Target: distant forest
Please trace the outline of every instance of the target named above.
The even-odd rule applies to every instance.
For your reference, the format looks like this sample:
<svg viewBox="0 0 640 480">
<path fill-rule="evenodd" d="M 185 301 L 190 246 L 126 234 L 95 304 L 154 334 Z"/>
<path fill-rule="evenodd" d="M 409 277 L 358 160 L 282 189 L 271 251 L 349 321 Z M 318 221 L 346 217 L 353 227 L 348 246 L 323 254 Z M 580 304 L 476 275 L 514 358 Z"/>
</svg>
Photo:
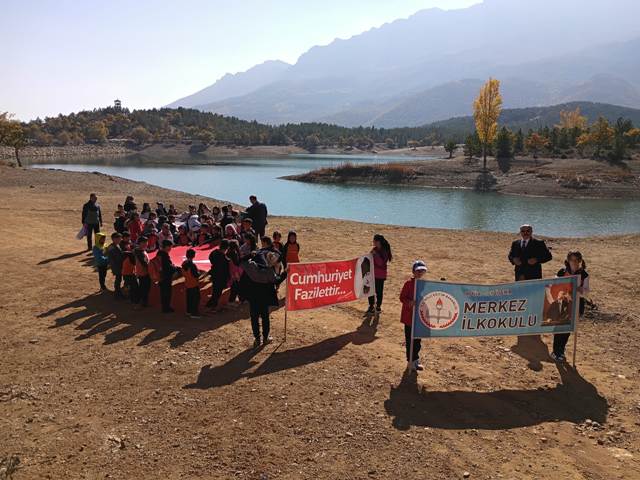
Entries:
<svg viewBox="0 0 640 480">
<path fill-rule="evenodd" d="M 262 145 L 298 145 L 311 150 L 322 145 L 334 145 L 370 149 L 377 143 L 387 143 L 396 147 L 404 147 L 416 143 L 432 145 L 443 141 L 446 133 L 429 126 L 405 128 L 381 129 L 370 127 L 349 128 L 322 123 L 307 123 L 273 126 L 193 109 L 178 108 L 172 109 L 129 110 L 125 108 L 109 107 L 35 120 L 22 125 L 29 143 L 41 146 L 53 145 L 98 144 L 117 139 L 126 140 L 138 145 L 157 143 L 200 143 L 206 145 L 235 145 L 239 146 Z"/>
<path fill-rule="evenodd" d="M 465 155 L 478 155 L 479 149 L 473 117 L 456 118 L 419 127 L 393 128 L 389 129 L 370 127 L 349 128 L 323 123 L 307 123 L 272 126 L 192 109 L 170 108 L 131 111 L 125 108 L 108 107 L 31 121 L 20 125 L 24 135 L 24 144 L 43 146 L 55 145 L 100 144 L 116 141 L 122 141 L 133 147 L 158 143 L 165 144 L 226 145 L 241 146 L 264 145 L 296 145 L 311 151 L 323 146 L 369 150 L 381 145 L 389 149 L 409 147 L 442 145 L 453 154 L 457 144 L 465 143 Z M 590 155 L 598 158 L 625 159 L 628 149 L 634 149 L 640 141 L 640 110 L 590 102 L 575 102 L 556 106 L 503 110 L 499 120 L 500 130 L 496 144 L 490 146 L 491 154 L 510 157 L 523 154 L 557 156 Z"/>
</svg>

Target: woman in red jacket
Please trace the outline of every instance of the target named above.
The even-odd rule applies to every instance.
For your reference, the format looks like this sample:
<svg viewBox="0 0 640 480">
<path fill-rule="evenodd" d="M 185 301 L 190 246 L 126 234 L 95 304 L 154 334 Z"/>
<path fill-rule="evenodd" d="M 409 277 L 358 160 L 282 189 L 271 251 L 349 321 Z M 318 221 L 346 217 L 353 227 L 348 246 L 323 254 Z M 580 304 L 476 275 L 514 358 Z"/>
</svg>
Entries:
<svg viewBox="0 0 640 480">
<path fill-rule="evenodd" d="M 419 354 L 421 347 L 421 340 L 418 338 L 413 340 L 413 358 L 410 360 L 411 346 L 412 323 L 415 303 L 414 297 L 415 291 L 415 280 L 423 277 L 427 271 L 427 266 L 422 260 L 416 260 L 412 266 L 413 276 L 405 282 L 400 294 L 400 300 L 402 305 L 401 316 L 401 321 L 404 325 L 406 352 L 406 357 L 409 368 L 413 371 L 420 371 L 424 369 L 423 365 L 419 361 Z"/>
</svg>

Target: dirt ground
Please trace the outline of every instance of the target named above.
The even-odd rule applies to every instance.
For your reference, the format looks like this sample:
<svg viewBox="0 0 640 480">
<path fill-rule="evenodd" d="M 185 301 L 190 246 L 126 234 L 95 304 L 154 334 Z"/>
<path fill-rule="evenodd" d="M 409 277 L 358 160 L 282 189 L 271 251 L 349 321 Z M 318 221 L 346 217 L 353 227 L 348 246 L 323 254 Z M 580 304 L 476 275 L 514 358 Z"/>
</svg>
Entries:
<svg viewBox="0 0 640 480">
<path fill-rule="evenodd" d="M 80 210 L 90 191 L 96 191 L 106 217 L 130 193 L 140 202 L 161 199 L 183 207 L 199 198 L 105 175 L 0 167 L 0 262 L 1 266 L 0 307 L 3 331 L 0 341 L 0 459 L 14 454 L 21 460 L 14 479 L 183 478 L 258 479 L 549 479 L 640 479 L 639 305 L 640 235 L 578 239 L 547 239 L 555 258 L 543 270 L 552 276 L 569 248 L 579 248 L 585 255 L 591 276 L 592 298 L 596 305 L 579 324 L 578 370 L 549 362 L 547 344 L 530 337 L 423 341 L 425 371 L 416 376 L 404 376 L 405 361 L 398 294 L 414 258 L 424 258 L 430 267 L 429 278 L 482 283 L 512 280 L 512 269 L 505 258 L 512 236 L 507 234 L 381 226 L 335 220 L 273 217 L 270 228 L 298 230 L 303 260 L 344 259 L 369 251 L 372 234 L 383 233 L 395 248 L 380 321 L 363 323 L 364 302 L 290 314 L 288 342 L 282 344 L 283 309 L 273 312 L 274 343 L 254 353 L 247 308 L 239 308 L 193 321 L 176 314 L 132 310 L 127 302 L 113 300 L 111 293 L 100 293 L 92 262 L 75 236 L 80 226 Z"/>
</svg>

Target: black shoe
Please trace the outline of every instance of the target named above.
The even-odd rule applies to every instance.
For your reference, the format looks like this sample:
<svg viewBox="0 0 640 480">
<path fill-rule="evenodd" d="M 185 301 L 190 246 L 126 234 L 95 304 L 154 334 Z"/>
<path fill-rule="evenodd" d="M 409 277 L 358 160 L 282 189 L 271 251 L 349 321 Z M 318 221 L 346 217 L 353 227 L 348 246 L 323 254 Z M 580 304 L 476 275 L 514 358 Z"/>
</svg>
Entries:
<svg viewBox="0 0 640 480">
<path fill-rule="evenodd" d="M 374 306 L 370 306 L 366 312 L 364 313 L 367 314 L 371 314 L 375 313 L 375 309 Z"/>
<path fill-rule="evenodd" d="M 379 307 L 376 307 L 376 311 L 377 313 L 381 313 L 382 311 L 381 306 L 377 306 Z"/>
<path fill-rule="evenodd" d="M 165 313 L 172 313 L 176 311 L 172 308 L 168 308 L 170 309 L 163 309 L 162 312 Z"/>
<path fill-rule="evenodd" d="M 265 345 L 270 344 L 273 340 L 274 339 L 270 336 L 268 336 L 263 338 L 263 345 Z"/>
<path fill-rule="evenodd" d="M 254 341 L 253 346 L 254 349 L 258 349 L 259 348 L 261 344 L 260 342 L 260 338 L 256 338 Z"/>
</svg>

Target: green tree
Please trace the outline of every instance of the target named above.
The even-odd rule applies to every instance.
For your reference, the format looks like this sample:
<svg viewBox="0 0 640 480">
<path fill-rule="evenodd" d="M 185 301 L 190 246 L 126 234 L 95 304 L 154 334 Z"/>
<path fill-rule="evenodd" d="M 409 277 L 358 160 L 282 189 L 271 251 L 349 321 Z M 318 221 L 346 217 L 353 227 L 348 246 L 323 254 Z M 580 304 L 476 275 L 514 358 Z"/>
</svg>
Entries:
<svg viewBox="0 0 640 480">
<path fill-rule="evenodd" d="M 26 146 L 26 139 L 24 130 L 20 122 L 11 120 L 9 114 L 5 113 L 6 114 L 0 114 L 0 144 L 13 148 L 18 166 L 23 167 L 19 155 L 19 151 Z"/>
<path fill-rule="evenodd" d="M 524 151 L 524 136 L 521 128 L 516 133 L 513 140 L 513 150 L 515 155 L 522 154 Z"/>
<path fill-rule="evenodd" d="M 303 148 L 311 152 L 313 152 L 317 149 L 320 144 L 320 140 L 317 134 L 311 134 L 307 136 L 306 136 L 303 143 Z"/>
<path fill-rule="evenodd" d="M 449 157 L 447 158 L 451 159 L 453 157 L 453 153 L 457 150 L 457 144 L 454 140 L 450 140 L 445 143 L 444 148 L 447 153 L 449 153 Z"/>
<path fill-rule="evenodd" d="M 464 149 L 464 154 L 470 161 L 473 157 L 482 153 L 479 139 L 477 133 L 475 133 L 467 136 L 465 140 Z"/>
<path fill-rule="evenodd" d="M 495 148 L 495 154 L 498 165 L 501 171 L 505 173 L 509 171 L 511 166 L 511 162 L 513 155 L 513 141 L 512 136 L 508 129 L 503 126 L 499 131 L 496 137 Z"/>
</svg>

